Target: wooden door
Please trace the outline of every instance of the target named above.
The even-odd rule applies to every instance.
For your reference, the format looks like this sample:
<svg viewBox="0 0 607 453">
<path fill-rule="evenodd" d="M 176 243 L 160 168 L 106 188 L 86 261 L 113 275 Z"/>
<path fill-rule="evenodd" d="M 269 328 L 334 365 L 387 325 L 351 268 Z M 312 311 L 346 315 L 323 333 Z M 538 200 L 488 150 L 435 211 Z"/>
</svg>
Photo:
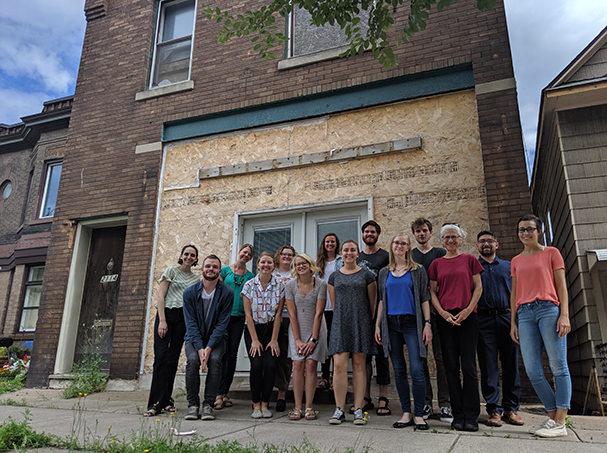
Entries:
<svg viewBox="0 0 607 453">
<path fill-rule="evenodd" d="M 115 318 L 120 284 L 120 279 L 123 257 L 126 226 L 93 229 L 86 272 L 74 359 L 74 363 L 78 363 L 88 354 L 99 353 L 104 361 L 103 369 L 108 371 L 111 357 Z"/>
</svg>

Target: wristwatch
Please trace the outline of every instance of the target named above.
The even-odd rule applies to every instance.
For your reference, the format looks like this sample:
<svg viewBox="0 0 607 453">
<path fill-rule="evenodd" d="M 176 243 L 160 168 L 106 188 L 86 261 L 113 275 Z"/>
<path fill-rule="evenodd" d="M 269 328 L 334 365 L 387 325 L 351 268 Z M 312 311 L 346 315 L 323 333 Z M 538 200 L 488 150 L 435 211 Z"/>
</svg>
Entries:
<svg viewBox="0 0 607 453">
<path fill-rule="evenodd" d="M 319 343 L 318 342 L 318 340 L 313 337 L 312 338 L 311 336 L 309 341 L 313 342 L 315 344 Z"/>
<path fill-rule="evenodd" d="M 425 323 L 432 325 L 431 324 L 431 319 L 427 319 L 426 321 L 425 319 Z"/>
</svg>

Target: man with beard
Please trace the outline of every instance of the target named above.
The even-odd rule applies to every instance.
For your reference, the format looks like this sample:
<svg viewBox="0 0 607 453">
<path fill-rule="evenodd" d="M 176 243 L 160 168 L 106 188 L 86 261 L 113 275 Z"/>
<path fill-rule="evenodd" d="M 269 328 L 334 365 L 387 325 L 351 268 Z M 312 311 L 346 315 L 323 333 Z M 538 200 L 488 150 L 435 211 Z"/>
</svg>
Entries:
<svg viewBox="0 0 607 453">
<path fill-rule="evenodd" d="M 520 397 L 520 384 L 518 362 L 518 345 L 512 341 L 510 334 L 511 321 L 510 304 L 511 282 L 511 262 L 497 258 L 496 254 L 499 244 L 494 234 L 485 230 L 478 233 L 476 247 L 480 254 L 479 260 L 484 269 L 481 275 L 483 291 L 477 306 L 479 325 L 478 358 L 481 371 L 481 389 L 486 402 L 486 410 L 489 415 L 488 426 L 498 427 L 502 425 L 502 418 L 514 425 L 524 425 L 523 419 L 517 414 Z M 499 404 L 500 392 L 498 361 L 498 354 L 501 362 L 503 391 L 502 404 Z"/>
<path fill-rule="evenodd" d="M 369 220 L 361 226 L 362 237 L 365 247 L 357 259 L 357 264 L 371 271 L 377 280 L 379 274 L 379 270 L 385 267 L 389 264 L 389 253 L 376 245 L 382 228 L 374 220 Z M 378 416 L 386 416 L 391 414 L 387 397 L 388 391 L 388 386 L 390 383 L 389 362 L 387 357 L 381 353 L 376 355 L 375 354 L 377 375 L 376 381 L 379 386 L 379 400 L 376 412 Z M 365 396 L 365 404 L 363 411 L 371 410 L 374 406 L 370 394 L 370 390 L 372 371 L 371 362 L 373 356 L 367 355 L 367 386 Z M 376 311 L 374 318 L 378 315 Z"/>
<path fill-rule="evenodd" d="M 221 261 L 216 255 L 209 255 L 204 259 L 202 267 L 202 280 L 198 283 L 187 288 L 183 294 L 183 309 L 186 326 L 185 349 L 187 359 L 186 370 L 186 384 L 188 408 L 185 420 L 195 420 L 200 417 L 204 420 L 211 420 L 215 418 L 213 408 L 221 378 L 222 360 L 225 351 L 227 329 L 232 309 L 234 295 L 232 289 L 219 279 L 221 268 Z M 200 400 L 200 373 L 208 369 L 201 415 L 199 414 Z"/>
<path fill-rule="evenodd" d="M 433 355 L 436 367 L 437 391 L 437 397 L 440 409 L 437 415 L 442 422 L 451 423 L 453 418 L 450 408 L 450 399 L 445 369 L 443 361 L 441 342 L 437 326 L 435 309 L 431 306 L 431 323 L 433 336 L 432 341 Z M 446 250 L 440 247 L 431 247 L 430 240 L 433 234 L 433 227 L 431 221 L 423 217 L 419 217 L 411 223 L 411 229 L 417 243 L 416 247 L 412 249 L 412 256 L 415 262 L 422 265 L 427 272 L 432 262 L 436 259 L 445 256 Z M 428 363 L 428 358 L 423 358 L 423 367 L 426 384 L 425 406 L 424 407 L 423 418 L 428 419 L 433 413 L 433 390 L 430 378 Z"/>
</svg>

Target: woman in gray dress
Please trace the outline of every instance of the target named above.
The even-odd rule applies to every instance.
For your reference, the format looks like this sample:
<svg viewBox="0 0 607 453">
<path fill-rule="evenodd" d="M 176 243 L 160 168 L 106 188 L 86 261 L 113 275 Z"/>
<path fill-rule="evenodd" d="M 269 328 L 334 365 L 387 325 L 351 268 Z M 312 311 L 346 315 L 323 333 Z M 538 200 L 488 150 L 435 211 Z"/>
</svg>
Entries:
<svg viewBox="0 0 607 453">
<path fill-rule="evenodd" d="M 317 383 L 317 363 L 325 361 L 327 354 L 327 333 L 326 324 L 323 316 L 327 289 L 327 284 L 321 279 L 313 276 L 318 270 L 311 257 L 304 253 L 296 255 L 294 262 L 294 268 L 292 272 L 297 277 L 285 285 L 285 297 L 290 319 L 289 336 L 289 349 L 288 356 L 293 360 L 293 388 L 295 403 L 295 407 L 289 414 L 289 420 L 299 420 L 302 416 L 302 405 L 304 386 L 306 391 L 306 403 L 304 417 L 308 420 L 313 420 L 317 418 L 317 413 L 313 408 L 313 400 Z"/>
<path fill-rule="evenodd" d="M 333 383 L 336 407 L 333 417 L 328 421 L 332 424 L 339 424 L 345 419 L 344 408 L 348 385 L 347 367 L 350 354 L 352 358 L 354 401 L 354 424 L 363 425 L 367 423 L 362 410 L 366 384 L 366 355 L 377 353 L 374 333 L 373 314 L 375 310 L 377 295 L 377 285 L 373 273 L 355 264 L 359 253 L 358 244 L 351 239 L 342 243 L 341 252 L 345 266 L 331 274 L 328 284 L 329 292 L 334 311 L 332 329 L 328 354 L 333 355 L 334 367 L 334 376 Z"/>
</svg>

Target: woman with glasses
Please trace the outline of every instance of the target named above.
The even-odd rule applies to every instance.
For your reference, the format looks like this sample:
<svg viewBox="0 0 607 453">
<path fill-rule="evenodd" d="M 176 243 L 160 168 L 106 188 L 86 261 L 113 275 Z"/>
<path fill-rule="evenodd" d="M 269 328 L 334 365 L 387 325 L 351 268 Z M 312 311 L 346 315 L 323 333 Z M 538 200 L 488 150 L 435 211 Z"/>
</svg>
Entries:
<svg viewBox="0 0 607 453">
<path fill-rule="evenodd" d="M 343 259 L 337 252 L 340 248 L 340 241 L 335 233 L 327 233 L 322 239 L 317 253 L 316 266 L 318 269 L 316 276 L 327 282 L 331 274 L 343 266 Z M 322 377 L 318 384 L 318 389 L 324 391 L 330 389 L 331 375 L 331 356 L 321 365 Z M 330 341 L 332 321 L 333 317 L 333 308 L 327 291 L 326 306 L 325 304 L 324 316 L 327 327 L 327 342 Z"/>
<path fill-rule="evenodd" d="M 480 413 L 480 402 L 476 362 L 476 356 L 478 336 L 478 319 L 476 313 L 476 306 L 482 292 L 482 286 L 480 274 L 484 269 L 475 256 L 462 253 L 459 249 L 466 233 L 458 224 L 447 223 L 440 230 L 441 243 L 447 252 L 445 256 L 433 261 L 428 271 L 430 282 L 430 291 L 432 303 L 437 313 L 437 327 L 439 332 L 453 415 L 452 430 L 478 431 L 478 417 Z M 463 376 L 463 386 L 460 378 L 460 371 Z"/>
<path fill-rule="evenodd" d="M 375 310 L 377 294 L 377 286 L 374 275 L 369 271 L 357 265 L 356 260 L 359 254 L 358 244 L 351 239 L 342 243 L 341 252 L 345 265 L 329 277 L 329 293 L 334 311 L 332 331 L 328 353 L 334 357 L 334 375 L 333 384 L 336 407 L 334 414 L 330 420 L 330 424 L 340 424 L 345 420 L 344 409 L 348 385 L 348 360 L 352 357 L 354 405 L 354 425 L 366 425 L 366 419 L 362 410 L 366 385 L 366 354 L 376 354 L 377 346 L 373 338 L 374 334 L 373 314 Z"/>
<path fill-rule="evenodd" d="M 172 413 L 176 411 L 172 394 L 180 354 L 183 346 L 186 329 L 183 313 L 183 293 L 186 288 L 200 282 L 200 274 L 194 274 L 191 269 L 198 264 L 198 249 L 192 245 L 185 245 L 182 250 L 178 262 L 179 266 L 167 268 L 159 279 L 159 286 L 157 296 L 157 313 L 154 328 L 154 356 L 153 373 L 147 409 L 143 416 L 148 417 L 156 416 L 164 410 Z"/>
<path fill-rule="evenodd" d="M 518 236 L 525 249 L 511 261 L 512 290 L 511 295 L 511 338 L 519 344 L 526 372 L 549 417 L 540 426 L 529 430 L 532 434 L 542 437 L 554 437 L 567 436 L 565 421 L 570 404 L 572 385 L 567 360 L 567 346 L 566 335 L 571 331 L 568 306 L 568 297 L 564 261 L 558 249 L 541 245 L 538 240 L 542 234 L 542 221 L 537 217 L 530 214 L 521 218 L 518 223 Z M 542 356 L 545 347 L 555 383 L 554 391 L 544 376 Z"/>
<path fill-rule="evenodd" d="M 286 392 L 288 389 L 292 371 L 292 362 L 285 352 L 279 356 L 274 386 L 278 389 L 276 408 L 276 412 L 284 412 L 286 408 Z M 293 259 L 296 253 L 292 246 L 286 245 L 279 248 L 274 257 L 275 265 L 274 276 L 285 285 L 294 278 L 291 273 Z M 289 313 L 288 313 L 286 303 L 281 316 L 281 325 L 278 339 L 279 345 L 281 351 L 287 351 L 289 343 Z"/>
<path fill-rule="evenodd" d="M 293 361 L 293 388 L 295 403 L 295 407 L 289 414 L 289 420 L 299 420 L 304 416 L 306 420 L 313 420 L 317 418 L 317 413 L 313 408 L 313 402 L 317 381 L 317 363 L 325 361 L 327 354 L 327 330 L 323 315 L 327 290 L 327 285 L 323 280 L 314 276 L 318 269 L 310 256 L 302 253 L 295 256 L 294 263 L 294 272 L 296 278 L 287 283 L 285 289 L 285 298 L 290 317 L 289 340 L 289 356 Z M 302 413 L 302 407 L 304 387 L 306 396 L 305 412 Z"/>
<path fill-rule="evenodd" d="M 234 406 L 228 395 L 232 383 L 236 368 L 238 351 L 244 329 L 245 321 L 245 314 L 241 292 L 243 287 L 246 282 L 254 277 L 253 273 L 247 269 L 246 265 L 252 258 L 254 254 L 254 247 L 250 244 L 244 244 L 239 250 L 236 262 L 226 266 L 222 267 L 220 277 L 234 292 L 234 302 L 230 319 L 227 329 L 227 345 L 225 354 L 223 359 L 222 376 L 215 403 L 215 409 Z"/>
<path fill-rule="evenodd" d="M 403 412 L 401 419 L 393 424 L 393 428 L 403 428 L 414 425 L 420 430 L 428 430 L 429 427 L 423 417 L 426 387 L 423 369 L 423 358 L 427 357 L 427 345 L 432 339 L 432 333 L 429 302 L 428 279 L 424 267 L 413 261 L 412 256 L 410 238 L 405 234 L 398 234 L 392 240 L 389 254 L 390 258 L 389 266 L 380 270 L 378 281 L 379 299 L 378 313 L 375 330 L 375 340 L 382 346 L 385 355 L 391 358 L 394 370 L 395 381 Z M 414 401 L 414 418 L 411 413 L 411 402 L 407 368 L 403 350 L 406 343 L 411 373 Z"/>
<path fill-rule="evenodd" d="M 246 283 L 242 291 L 242 296 L 246 319 L 245 342 L 249 356 L 250 364 L 250 385 L 253 404 L 252 418 L 269 418 L 273 415 L 268 406 L 274 384 L 278 357 L 280 353 L 278 342 L 281 315 L 284 304 L 284 285 L 274 277 L 274 255 L 269 252 L 262 252 L 257 261 L 258 275 Z"/>
</svg>

